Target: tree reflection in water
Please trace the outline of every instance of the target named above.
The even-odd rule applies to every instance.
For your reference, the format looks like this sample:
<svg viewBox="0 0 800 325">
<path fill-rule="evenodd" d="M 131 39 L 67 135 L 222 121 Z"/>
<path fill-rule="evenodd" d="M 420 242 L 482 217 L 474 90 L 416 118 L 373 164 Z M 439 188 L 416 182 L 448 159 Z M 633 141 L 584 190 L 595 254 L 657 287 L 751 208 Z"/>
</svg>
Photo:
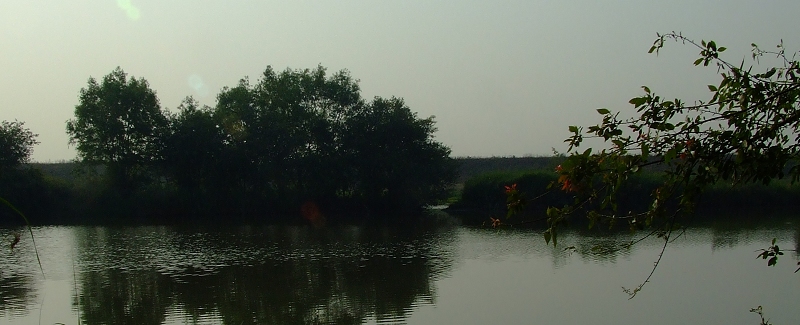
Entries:
<svg viewBox="0 0 800 325">
<path fill-rule="evenodd" d="M 0 274 L 0 317 L 7 316 L 17 317 L 28 314 L 28 306 L 35 303 L 37 297 L 33 290 L 35 281 L 34 277 L 40 277 L 38 266 L 32 266 L 36 261 L 28 241 L 21 242 L 12 249 L 9 245 L 15 234 L 19 234 L 19 230 L 4 229 L 0 229 Z"/>
<path fill-rule="evenodd" d="M 245 228 L 223 232 L 188 231 L 171 235 L 159 228 L 88 230 L 80 235 L 78 242 L 84 243 L 79 284 L 80 300 L 76 301 L 86 324 L 160 324 L 165 322 L 171 310 L 176 310 L 195 321 L 210 318 L 229 324 L 300 324 L 319 323 L 358 324 L 371 317 L 380 319 L 404 318 L 415 305 L 432 303 L 435 295 L 434 280 L 450 268 L 453 236 L 432 232 L 406 231 L 386 228 L 380 229 L 352 228 L 315 230 L 310 228 L 273 226 L 262 228 Z"/>
</svg>

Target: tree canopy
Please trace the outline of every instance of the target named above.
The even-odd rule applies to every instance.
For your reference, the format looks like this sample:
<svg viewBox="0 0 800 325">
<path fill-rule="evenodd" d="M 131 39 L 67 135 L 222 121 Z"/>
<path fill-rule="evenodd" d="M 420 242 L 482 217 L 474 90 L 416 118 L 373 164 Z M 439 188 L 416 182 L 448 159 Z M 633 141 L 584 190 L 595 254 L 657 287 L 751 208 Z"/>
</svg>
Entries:
<svg viewBox="0 0 800 325">
<path fill-rule="evenodd" d="M 147 80 L 130 77 L 119 67 L 104 77 L 100 84 L 93 78 L 89 79 L 87 87 L 81 89 L 79 103 L 75 108 L 75 118 L 67 121 L 67 131 L 70 137 L 70 143 L 75 144 L 81 160 L 88 163 L 105 164 L 114 179 L 115 186 L 130 187 L 137 169 L 159 159 L 162 135 L 167 125 L 167 121 L 154 91 L 150 89 Z"/>
<path fill-rule="evenodd" d="M 33 146 L 39 143 L 36 139 L 38 135 L 33 133 L 27 128 L 25 128 L 23 122 L 15 121 L 11 122 L 3 120 L 0 124 L 0 169 L 12 168 L 28 162 L 31 154 L 33 150 Z"/>
<path fill-rule="evenodd" d="M 243 78 L 236 86 L 222 88 L 213 107 L 203 106 L 189 97 L 173 112 L 161 109 L 157 98 L 144 79 L 129 78 L 119 67 L 104 78 L 101 84 L 90 78 L 88 88 L 81 90 L 81 101 L 75 110 L 76 118 L 67 122 L 67 129 L 84 161 L 106 164 L 113 177 L 129 180 L 126 184 L 136 185 L 131 179 L 138 174 L 159 175 L 151 178 L 162 186 L 173 186 L 187 192 L 191 200 L 213 201 L 244 214 L 273 210 L 293 211 L 310 203 L 334 209 L 365 207 L 384 211 L 417 208 L 444 198 L 456 176 L 455 164 L 449 156 L 451 150 L 432 138 L 435 130 L 433 117 L 419 119 L 400 98 L 375 98 L 369 101 L 362 99 L 357 81 L 346 70 L 329 74 L 323 66 L 312 69 L 276 71 L 269 66 L 255 83 Z"/>
</svg>

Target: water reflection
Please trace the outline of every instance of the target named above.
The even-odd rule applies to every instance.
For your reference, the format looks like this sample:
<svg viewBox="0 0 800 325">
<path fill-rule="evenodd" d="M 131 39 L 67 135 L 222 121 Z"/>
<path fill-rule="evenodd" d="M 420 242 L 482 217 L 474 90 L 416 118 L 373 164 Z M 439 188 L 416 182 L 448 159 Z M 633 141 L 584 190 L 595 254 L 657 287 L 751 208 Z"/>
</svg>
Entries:
<svg viewBox="0 0 800 325">
<path fill-rule="evenodd" d="M 27 311 L 27 307 L 36 300 L 32 293 L 32 280 L 29 275 L 11 274 L 5 274 L 10 272 L 4 269 L 0 277 L 0 316 L 19 316 L 24 315 Z"/>
<path fill-rule="evenodd" d="M 268 323 L 291 324 L 359 324 L 369 317 L 384 319 L 404 318 L 416 305 L 432 303 L 435 294 L 434 281 L 452 265 L 448 250 L 453 237 L 434 232 L 397 232 L 387 228 L 368 230 L 356 228 L 314 230 L 309 228 L 272 226 L 259 229 L 247 228 L 213 232 L 190 230 L 172 232 L 156 227 L 110 229 L 106 228 L 82 229 L 76 233 L 81 253 L 80 292 L 78 304 L 85 324 L 160 324 L 166 321 L 171 306 L 178 306 L 188 318 L 199 322 L 207 318 L 214 318 L 228 324 L 263 324 Z"/>
<path fill-rule="evenodd" d="M 288 226 L 222 228 L 120 227 L 59 227 L 35 229 L 48 281 L 43 281 L 31 246 L 25 240 L 13 251 L 0 247 L 0 319 L 15 324 L 44 323 L 77 323 L 78 316 L 83 324 L 358 324 L 366 322 L 404 322 L 437 323 L 460 318 L 463 323 L 485 323 L 495 316 L 499 322 L 517 323 L 537 307 L 536 317 L 552 318 L 549 322 L 564 323 L 564 319 L 549 315 L 547 311 L 561 308 L 558 301 L 587 306 L 605 303 L 600 309 L 617 310 L 612 315 L 630 313 L 644 322 L 651 321 L 649 312 L 640 313 L 612 304 L 615 298 L 626 301 L 617 284 L 631 285 L 648 273 L 663 241 L 647 239 L 630 248 L 627 244 L 645 234 L 640 233 L 564 230 L 556 247 L 544 243 L 541 231 L 509 229 L 501 230 L 456 227 L 421 229 L 346 227 L 317 229 Z M 747 287 L 748 296 L 771 284 L 754 281 L 771 271 L 770 276 L 793 276 L 798 253 L 788 253 L 777 267 L 793 267 L 785 273 L 755 260 L 755 249 L 766 246 L 776 236 L 784 249 L 800 247 L 800 226 L 786 222 L 760 227 L 749 227 L 711 224 L 694 228 L 671 245 L 670 260 L 659 272 L 651 290 L 659 293 L 634 302 L 649 306 L 648 297 L 668 296 L 673 287 L 698 281 L 687 289 L 709 285 L 698 294 Z M 763 303 L 777 309 L 782 301 L 794 299 L 798 291 L 777 286 L 764 291 L 779 298 L 775 301 L 746 302 L 736 313 Z M 50 312 L 58 302 L 42 308 L 47 297 L 68 297 L 65 308 Z M 488 302 L 504 313 L 481 309 L 488 303 L 484 296 L 507 295 L 511 298 Z M 524 305 L 520 314 L 505 315 L 517 303 Z M 686 306 L 687 293 L 675 298 Z M 432 309 L 439 313 L 453 313 L 437 319 Z M 714 307 L 704 300 L 692 303 Z M 53 291 L 52 283 L 59 283 L 60 291 Z M 706 261 L 716 263 L 691 268 Z M 0 237 L 12 232 L 0 229 Z M 724 301 L 720 307 L 739 302 Z M 599 320 L 595 323 L 618 323 Z M 738 297 L 732 294 L 720 298 Z"/>
<path fill-rule="evenodd" d="M 8 230 L 0 229 L 0 240 L 3 244 L 0 247 L 0 316 L 6 316 L 17 317 L 27 314 L 29 305 L 35 304 L 36 298 L 33 288 L 36 269 L 30 268 L 31 262 L 35 262 L 35 257 L 32 261 L 30 256 L 27 255 L 27 243 L 23 242 L 12 250 L 9 245 L 15 233 L 19 233 L 20 229 Z"/>
</svg>

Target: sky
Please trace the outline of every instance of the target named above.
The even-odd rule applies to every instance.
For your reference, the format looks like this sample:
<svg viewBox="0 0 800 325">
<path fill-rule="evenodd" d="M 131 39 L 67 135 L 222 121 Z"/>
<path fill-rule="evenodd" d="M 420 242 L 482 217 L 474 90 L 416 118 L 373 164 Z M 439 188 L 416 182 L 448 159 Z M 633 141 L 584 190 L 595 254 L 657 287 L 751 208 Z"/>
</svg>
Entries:
<svg viewBox="0 0 800 325">
<path fill-rule="evenodd" d="M 715 69 L 692 66 L 699 50 L 686 45 L 668 43 L 658 56 L 646 53 L 659 33 L 675 31 L 696 40 L 712 40 L 728 48 L 723 57 L 727 61 L 748 63 L 751 42 L 770 50 L 782 40 L 790 51 L 800 50 L 797 16 L 800 11 L 800 1 L 795 0 L 545 1 L 430 1 L 337 1 L 75 0 L 1 0 L 0 5 L 0 120 L 19 120 L 39 136 L 32 158 L 40 162 L 71 160 L 77 155 L 65 131 L 65 122 L 73 116 L 79 93 L 90 77 L 100 79 L 118 66 L 132 76 L 145 78 L 158 95 L 162 108 L 173 111 L 187 95 L 212 107 L 221 88 L 234 85 L 245 76 L 255 82 L 268 65 L 278 70 L 315 68 L 319 64 L 333 72 L 346 69 L 360 82 L 363 98 L 400 96 L 419 117 L 436 116 L 436 139 L 451 148 L 453 156 L 506 156 L 551 155 L 553 149 L 563 153 L 569 125 L 592 125 L 600 122 L 597 107 L 633 114 L 629 99 L 640 95 L 645 84 L 662 96 L 690 101 L 710 98 L 706 85 L 720 82 Z"/>
</svg>

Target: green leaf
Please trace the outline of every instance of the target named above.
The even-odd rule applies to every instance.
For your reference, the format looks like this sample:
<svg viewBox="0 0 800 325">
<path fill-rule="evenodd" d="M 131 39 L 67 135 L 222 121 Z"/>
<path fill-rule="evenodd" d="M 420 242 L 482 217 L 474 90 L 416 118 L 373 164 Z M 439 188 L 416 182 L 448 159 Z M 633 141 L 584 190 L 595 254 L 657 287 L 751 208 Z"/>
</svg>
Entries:
<svg viewBox="0 0 800 325">
<path fill-rule="evenodd" d="M 610 112 L 609 110 L 604 108 L 599 108 L 601 109 L 597 109 L 597 112 L 602 115 L 609 114 Z"/>
<path fill-rule="evenodd" d="M 666 164 L 677 156 L 677 152 L 676 148 L 671 148 L 673 149 L 668 150 L 665 155 L 664 157 L 665 161 Z"/>
<path fill-rule="evenodd" d="M 637 107 L 644 105 L 646 102 L 647 104 L 647 97 L 635 97 L 637 98 L 632 98 L 629 102 L 629 103 L 634 105 Z"/>
<path fill-rule="evenodd" d="M 723 52 L 728 48 L 724 47 L 719 47 L 718 50 L 718 52 Z"/>
<path fill-rule="evenodd" d="M 713 92 L 716 92 L 717 91 L 717 87 L 713 85 L 708 85 L 708 89 Z"/>
<path fill-rule="evenodd" d="M 543 233 L 546 244 L 549 244 L 551 237 L 550 230 L 548 230 Z"/>
<path fill-rule="evenodd" d="M 704 58 L 697 58 L 699 59 L 695 60 L 693 64 L 696 66 L 700 64 L 702 61 L 703 63 Z"/>
<path fill-rule="evenodd" d="M 578 133 L 579 131 L 578 127 L 576 126 L 569 126 L 569 128 L 568 128 L 570 132 L 574 133 Z"/>
</svg>

